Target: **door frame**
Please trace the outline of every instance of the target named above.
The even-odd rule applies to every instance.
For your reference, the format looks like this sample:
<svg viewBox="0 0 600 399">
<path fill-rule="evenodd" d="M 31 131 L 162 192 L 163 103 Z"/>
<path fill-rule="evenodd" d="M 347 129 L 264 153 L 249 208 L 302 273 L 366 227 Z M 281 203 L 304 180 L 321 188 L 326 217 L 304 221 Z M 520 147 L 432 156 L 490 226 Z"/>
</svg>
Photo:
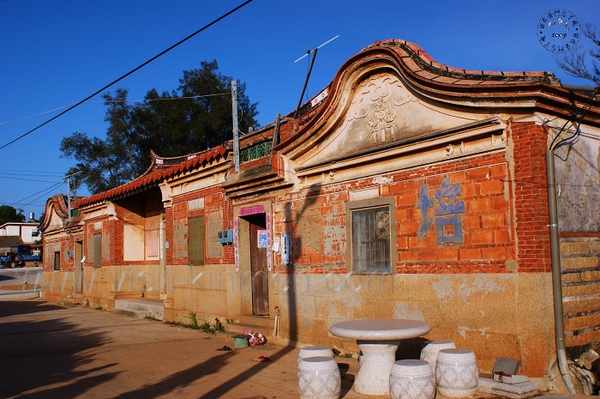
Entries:
<svg viewBox="0 0 600 399">
<path fill-rule="evenodd" d="M 83 264 L 82 260 L 83 256 L 83 239 L 76 239 L 74 242 L 74 273 L 73 277 L 74 293 L 77 294 L 83 294 Z"/>
<path fill-rule="evenodd" d="M 272 260 L 271 247 L 271 224 L 270 211 L 266 203 L 257 205 L 242 207 L 236 209 L 236 216 L 234 220 L 234 238 L 235 266 L 239 274 L 240 282 L 240 310 L 242 315 L 253 315 L 253 304 L 252 279 L 250 249 L 251 219 L 264 215 L 265 227 L 267 234 L 267 244 L 266 253 L 267 269 L 265 283 L 267 284 L 268 302 L 272 303 L 270 290 L 268 286 L 270 278 Z M 270 316 L 270 307 L 267 313 L 261 316 Z"/>
<path fill-rule="evenodd" d="M 252 301 L 252 315 L 264 316 L 269 314 L 269 298 L 268 296 L 269 286 L 268 282 L 269 278 L 269 272 L 267 266 L 267 260 L 268 252 L 266 234 L 266 219 L 264 214 L 258 214 L 247 218 L 249 225 L 250 261 Z"/>
</svg>

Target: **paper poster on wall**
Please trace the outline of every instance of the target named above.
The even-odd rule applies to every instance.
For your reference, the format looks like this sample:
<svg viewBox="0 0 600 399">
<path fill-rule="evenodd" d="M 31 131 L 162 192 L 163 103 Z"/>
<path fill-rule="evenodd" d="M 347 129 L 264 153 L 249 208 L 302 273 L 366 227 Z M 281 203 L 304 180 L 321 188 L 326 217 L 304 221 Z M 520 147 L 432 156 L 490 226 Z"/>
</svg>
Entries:
<svg viewBox="0 0 600 399">
<path fill-rule="evenodd" d="M 235 267 L 236 271 L 239 271 L 240 267 L 239 257 L 238 234 L 239 236 L 238 229 L 238 218 L 234 218 L 234 259 Z"/>
<path fill-rule="evenodd" d="M 281 263 L 285 265 L 289 265 L 290 263 L 290 238 L 289 233 L 282 233 L 281 236 Z"/>
<path fill-rule="evenodd" d="M 266 213 L 265 216 L 266 227 L 267 235 L 267 250 L 268 252 L 272 244 L 271 229 L 270 217 L 270 213 Z M 272 257 L 270 253 L 267 253 L 267 268 L 269 272 L 272 270 Z"/>
<path fill-rule="evenodd" d="M 268 234 L 267 230 L 260 230 L 257 232 L 258 236 L 258 248 L 267 248 L 268 246 Z"/>
</svg>

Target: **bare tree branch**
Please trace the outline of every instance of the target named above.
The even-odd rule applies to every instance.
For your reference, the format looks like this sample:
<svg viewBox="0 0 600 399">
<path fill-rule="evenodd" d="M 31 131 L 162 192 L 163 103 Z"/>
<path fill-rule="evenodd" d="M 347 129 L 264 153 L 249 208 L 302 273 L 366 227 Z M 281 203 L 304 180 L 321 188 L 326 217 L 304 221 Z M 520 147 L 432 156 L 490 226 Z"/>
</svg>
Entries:
<svg viewBox="0 0 600 399">
<path fill-rule="evenodd" d="M 583 36 L 591 41 L 592 47 L 588 48 L 581 43 L 570 52 L 558 55 L 554 58 L 558 66 L 569 75 L 591 81 L 596 84 L 600 84 L 600 35 L 597 31 L 595 24 L 591 23 L 583 23 L 582 28 Z"/>
</svg>

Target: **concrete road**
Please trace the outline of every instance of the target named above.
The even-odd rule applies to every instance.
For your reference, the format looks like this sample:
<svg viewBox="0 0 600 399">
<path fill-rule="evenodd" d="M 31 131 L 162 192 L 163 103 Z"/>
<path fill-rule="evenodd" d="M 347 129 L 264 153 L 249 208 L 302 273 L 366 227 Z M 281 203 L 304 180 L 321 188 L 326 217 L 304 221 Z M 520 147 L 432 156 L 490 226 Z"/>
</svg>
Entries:
<svg viewBox="0 0 600 399">
<path fill-rule="evenodd" d="M 100 399 L 203 398 L 230 398 L 251 399 L 298 398 L 296 370 L 298 348 L 273 345 L 235 349 L 232 336 L 225 334 L 209 334 L 179 326 L 166 324 L 159 321 L 134 319 L 109 312 L 82 307 L 65 307 L 39 299 L 22 301 L 0 301 L 0 398 L 55 399 L 95 398 Z M 389 396 L 367 396 L 358 394 L 351 388 L 359 366 L 355 359 L 335 357 L 342 372 L 342 399 L 368 398 L 381 399 Z M 475 398 L 499 398 L 492 395 L 478 393 Z M 271 361 L 257 362 L 259 356 L 267 357 Z M 229 346 L 232 351 L 219 351 L 224 346 Z"/>
<path fill-rule="evenodd" d="M 70 399 L 75 398 L 230 398 L 298 398 L 296 375 L 297 349 L 273 345 L 235 349 L 232 336 L 221 334 L 215 335 L 151 320 L 138 320 L 104 311 L 80 307 L 64 307 L 40 300 L 24 301 L 0 301 L 0 398 Z M 350 390 L 358 366 L 356 360 L 341 358 L 340 364 L 348 360 L 356 369 L 344 376 L 343 396 L 347 398 L 363 397 Z M 269 357 L 269 362 L 256 362 L 259 356 Z M 232 351 L 217 351 L 224 346 L 232 347 Z"/>
</svg>

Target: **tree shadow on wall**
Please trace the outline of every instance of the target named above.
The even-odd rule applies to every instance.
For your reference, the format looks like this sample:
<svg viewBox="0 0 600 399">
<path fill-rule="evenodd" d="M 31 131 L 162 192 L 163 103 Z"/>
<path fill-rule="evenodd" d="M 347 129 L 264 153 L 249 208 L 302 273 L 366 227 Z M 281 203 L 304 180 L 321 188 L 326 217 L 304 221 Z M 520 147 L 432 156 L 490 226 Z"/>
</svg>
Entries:
<svg viewBox="0 0 600 399">
<path fill-rule="evenodd" d="M 298 338 L 298 325 L 297 286 L 295 265 L 299 258 L 302 238 L 297 229 L 307 209 L 316 202 L 322 186 L 318 184 L 309 187 L 304 205 L 301 210 L 295 212 L 295 218 L 291 203 L 285 204 L 284 208 L 285 216 L 287 223 L 284 222 L 284 232 L 290 235 L 290 242 L 293 243 L 292 247 L 297 249 L 290 252 L 290 263 L 287 267 L 287 301 L 289 320 L 289 336 L 292 343 Z M 225 396 L 231 389 L 250 378 L 266 367 L 276 367 L 277 361 L 294 350 L 294 346 L 287 346 L 270 356 L 272 362 L 266 363 L 258 363 L 203 395 L 201 398 L 213 398 Z"/>
</svg>

